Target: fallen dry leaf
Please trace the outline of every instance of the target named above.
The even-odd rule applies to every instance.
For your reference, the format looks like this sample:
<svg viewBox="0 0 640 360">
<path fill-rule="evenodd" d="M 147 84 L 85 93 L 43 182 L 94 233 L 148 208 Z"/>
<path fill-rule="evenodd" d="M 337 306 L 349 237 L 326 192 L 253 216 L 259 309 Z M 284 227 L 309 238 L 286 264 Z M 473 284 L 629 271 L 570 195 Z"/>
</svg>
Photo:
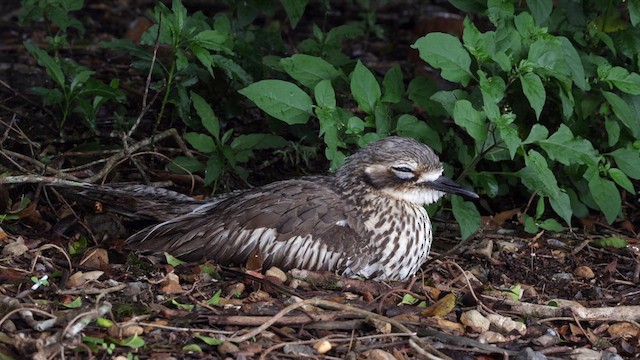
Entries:
<svg viewBox="0 0 640 360">
<path fill-rule="evenodd" d="M 579 278 L 590 279 L 596 278 L 595 277 L 595 275 L 593 271 L 590 267 L 586 266 L 580 266 L 574 271 L 574 275 Z"/>
<path fill-rule="evenodd" d="M 421 311 L 421 315 L 426 316 L 437 316 L 444 317 L 455 308 L 456 302 L 456 298 L 453 293 L 449 293 L 439 300 L 434 304 Z"/>
<path fill-rule="evenodd" d="M 491 322 L 478 311 L 474 309 L 475 310 L 466 311 L 461 315 L 460 320 L 464 325 L 470 328 L 473 332 L 480 333 L 487 331 L 489 329 Z"/>
<path fill-rule="evenodd" d="M 67 282 L 67 287 L 80 287 L 88 282 L 96 280 L 105 273 L 103 271 L 99 271 L 90 271 L 86 272 L 78 271 L 70 276 Z"/>
<path fill-rule="evenodd" d="M 612 325 L 608 327 L 607 331 L 612 337 L 617 338 L 627 338 L 625 339 L 636 337 L 640 334 L 640 328 L 633 324 L 626 322 L 619 322 Z"/>
<path fill-rule="evenodd" d="M 174 294 L 183 293 L 184 291 L 180 285 L 179 280 L 179 276 L 174 273 L 169 273 L 166 278 L 161 284 L 160 292 L 166 294 Z"/>
</svg>

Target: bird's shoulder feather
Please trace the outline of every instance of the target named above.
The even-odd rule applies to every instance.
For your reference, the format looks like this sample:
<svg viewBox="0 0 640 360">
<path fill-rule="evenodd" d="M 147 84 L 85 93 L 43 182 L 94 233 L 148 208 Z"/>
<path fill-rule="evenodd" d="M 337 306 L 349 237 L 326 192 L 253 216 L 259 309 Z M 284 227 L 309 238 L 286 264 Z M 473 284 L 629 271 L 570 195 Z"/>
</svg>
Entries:
<svg viewBox="0 0 640 360">
<path fill-rule="evenodd" d="M 357 253 L 362 246 L 361 237 L 364 228 L 355 205 L 350 203 L 337 189 L 331 177 L 311 177 L 299 179 L 283 181 L 252 189 L 227 197 L 222 200 L 204 204 L 187 214 L 144 230 L 130 238 L 129 243 L 135 248 L 152 248 L 156 251 L 166 251 L 176 256 L 192 259 L 205 257 L 220 261 L 230 259 L 242 262 L 256 246 L 266 251 L 265 258 L 278 260 L 294 256 L 283 252 L 291 252 L 292 248 L 305 249 L 321 249 L 332 254 Z M 288 243 L 279 247 L 278 243 Z"/>
</svg>

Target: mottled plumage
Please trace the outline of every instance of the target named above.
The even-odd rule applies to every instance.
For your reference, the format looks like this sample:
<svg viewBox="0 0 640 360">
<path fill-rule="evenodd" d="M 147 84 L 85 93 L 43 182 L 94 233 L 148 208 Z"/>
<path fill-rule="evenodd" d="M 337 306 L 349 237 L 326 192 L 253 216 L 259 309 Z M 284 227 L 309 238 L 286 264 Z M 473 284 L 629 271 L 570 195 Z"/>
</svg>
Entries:
<svg viewBox="0 0 640 360">
<path fill-rule="evenodd" d="M 347 277 L 362 277 L 377 280 L 404 280 L 414 274 L 427 259 L 432 239 L 432 230 L 429 218 L 423 206 L 436 201 L 447 192 L 477 197 L 475 193 L 442 176 L 443 168 L 436 154 L 428 147 L 413 139 L 397 137 L 389 137 L 368 145 L 348 158 L 342 167 L 333 175 L 308 177 L 271 183 L 265 186 L 228 194 L 203 202 L 166 190 L 156 200 L 162 200 L 160 208 L 171 209 L 158 219 L 166 221 L 142 230 L 129 238 L 128 243 L 134 249 L 157 253 L 166 252 L 185 260 L 209 259 L 224 264 L 244 264 L 252 251 L 259 249 L 264 259 L 264 267 L 277 266 L 284 269 L 294 268 L 335 271 Z M 152 206 L 147 206 L 142 202 L 128 207 L 131 211 L 152 217 Z M 135 190 L 144 197 L 150 188 L 143 187 Z M 112 191 L 104 191 L 117 198 Z M 120 187 L 120 191 L 132 191 Z"/>
</svg>

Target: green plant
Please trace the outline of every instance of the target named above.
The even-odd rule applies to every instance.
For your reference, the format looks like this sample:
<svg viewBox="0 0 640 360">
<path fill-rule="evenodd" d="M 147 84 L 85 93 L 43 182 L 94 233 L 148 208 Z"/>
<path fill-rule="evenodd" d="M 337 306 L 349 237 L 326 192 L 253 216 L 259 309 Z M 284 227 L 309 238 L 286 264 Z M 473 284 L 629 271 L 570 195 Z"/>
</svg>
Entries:
<svg viewBox="0 0 640 360">
<path fill-rule="evenodd" d="M 44 67 L 47 73 L 57 87 L 53 88 L 34 87 L 32 91 L 43 98 L 44 104 L 48 106 L 53 105 L 59 107 L 62 117 L 57 126 L 62 131 L 70 115 L 75 112 L 84 119 L 90 129 L 97 132 L 96 121 L 98 111 L 109 102 L 124 103 L 125 95 L 118 88 L 119 81 L 115 79 L 108 85 L 92 77 L 95 72 L 70 60 L 63 60 L 59 57 L 52 58 L 48 53 L 29 42 L 25 42 L 24 46 L 36 59 L 40 65 Z"/>
<path fill-rule="evenodd" d="M 527 2 L 528 7 L 517 9 L 511 1 L 492 1 L 482 2 L 458 0 L 452 2 L 461 8 L 485 11 L 496 30 L 481 33 L 467 17 L 462 42 L 449 34 L 433 33 L 420 38 L 414 45 L 424 60 L 441 71 L 442 77 L 460 85 L 460 89 L 438 92 L 430 98 L 440 103 L 457 125 L 464 129 L 472 144 L 458 149 L 458 160 L 465 166 L 476 165 L 477 173 L 470 176 L 476 186 L 493 196 L 503 194 L 516 177 L 530 193 L 541 197 L 534 218 L 526 217 L 526 230 L 535 231 L 539 227 L 559 230 L 555 224 L 540 221 L 547 200 L 555 212 L 569 225 L 573 216 L 586 216 L 589 208 L 601 211 L 610 224 L 622 214 L 621 192 L 636 194 L 631 179 L 640 179 L 640 119 L 636 114 L 640 100 L 640 77 L 637 65 L 638 48 L 626 46 L 626 41 L 640 42 L 640 34 L 637 30 L 640 18 L 636 1 L 630 2 L 627 9 L 632 23 L 623 24 L 618 18 L 615 34 L 610 28 L 610 21 L 619 17 L 620 9 L 615 1 L 584 1 L 582 7 L 562 1 L 554 6 L 552 1 Z M 458 135 L 453 134 L 456 144 L 466 143 Z"/>
<path fill-rule="evenodd" d="M 68 28 L 75 28 L 79 33 L 81 37 L 85 31 L 84 25 L 77 19 L 70 16 L 71 11 L 77 11 L 82 9 L 84 4 L 84 0 L 22 0 L 21 5 L 22 11 L 19 18 L 20 24 L 36 21 L 42 19 L 46 19 L 58 27 L 62 32 L 66 32 Z"/>
<path fill-rule="evenodd" d="M 194 148 L 205 155 L 207 159 L 206 163 L 189 157 L 177 157 L 175 161 L 174 170 L 184 169 L 191 172 L 204 171 L 205 175 L 204 181 L 207 186 L 213 184 L 214 192 L 218 185 L 218 181 L 229 169 L 246 181 L 247 171 L 240 165 L 248 161 L 253 155 L 253 151 L 283 147 L 289 144 L 282 137 L 270 134 L 248 134 L 237 136 L 232 140 L 233 129 L 229 129 L 222 135 L 219 121 L 213 110 L 205 100 L 194 92 L 190 92 L 194 107 L 202 125 L 206 129 L 207 133 L 188 132 L 184 137 Z"/>
<path fill-rule="evenodd" d="M 132 65 L 142 71 L 148 71 L 153 64 L 153 56 L 145 48 L 153 45 L 168 46 L 169 57 L 167 63 L 161 57 L 153 71 L 162 79 L 152 84 L 152 89 L 161 89 L 164 93 L 156 121 L 156 128 L 164 115 L 167 104 L 176 106 L 178 116 L 189 125 L 199 128 L 199 123 L 190 123 L 190 110 L 191 104 L 188 94 L 188 89 L 199 83 L 211 83 L 216 77 L 215 70 L 218 69 L 230 79 L 246 84 L 252 82 L 252 77 L 239 65 L 233 59 L 234 40 L 231 31 L 230 19 L 224 14 L 217 17 L 212 25 L 200 11 L 188 16 L 187 10 L 180 0 L 174 0 L 170 10 L 162 3 L 158 3 L 151 16 L 154 23 L 142 36 L 140 45 L 136 45 L 128 40 L 115 40 L 103 44 L 104 47 L 130 53 L 136 60 Z"/>
</svg>

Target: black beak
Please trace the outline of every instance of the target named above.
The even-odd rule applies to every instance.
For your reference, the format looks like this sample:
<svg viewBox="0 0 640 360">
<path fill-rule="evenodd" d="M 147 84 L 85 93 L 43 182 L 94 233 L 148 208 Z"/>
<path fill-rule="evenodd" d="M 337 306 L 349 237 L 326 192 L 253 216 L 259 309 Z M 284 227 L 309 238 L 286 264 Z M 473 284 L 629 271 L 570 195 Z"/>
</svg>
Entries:
<svg viewBox="0 0 640 360">
<path fill-rule="evenodd" d="M 442 176 L 437 179 L 426 184 L 432 188 L 432 189 L 448 193 L 457 194 L 463 195 L 472 198 L 480 198 L 475 192 L 464 187 L 452 180 L 446 177 Z"/>
</svg>

